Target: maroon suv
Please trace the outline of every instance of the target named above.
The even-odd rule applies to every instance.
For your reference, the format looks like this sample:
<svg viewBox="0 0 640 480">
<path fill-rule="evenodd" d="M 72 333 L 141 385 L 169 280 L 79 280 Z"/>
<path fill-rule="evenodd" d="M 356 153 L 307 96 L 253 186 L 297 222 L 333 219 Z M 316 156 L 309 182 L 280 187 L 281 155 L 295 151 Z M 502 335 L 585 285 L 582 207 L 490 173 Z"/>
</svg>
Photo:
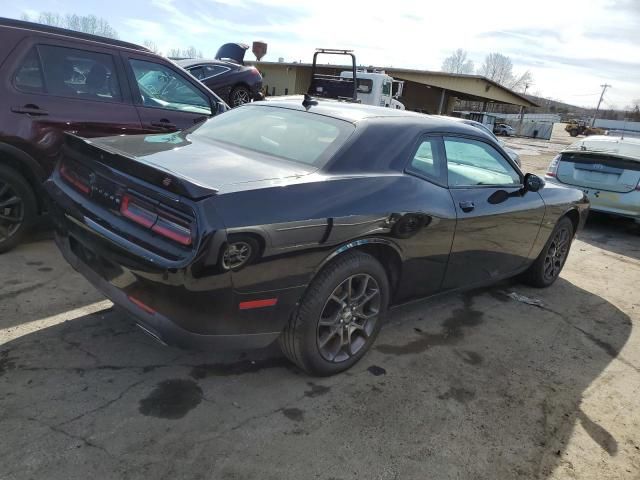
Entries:
<svg viewBox="0 0 640 480">
<path fill-rule="evenodd" d="M 178 66 L 140 46 L 125 42 L 22 21 L 0 18 L 0 156 L 0 253 L 16 245 L 38 216 L 46 212 L 46 197 L 41 185 L 51 172 L 59 154 L 66 130 L 85 137 L 171 132 L 187 128 L 228 108 L 220 98 Z"/>
</svg>

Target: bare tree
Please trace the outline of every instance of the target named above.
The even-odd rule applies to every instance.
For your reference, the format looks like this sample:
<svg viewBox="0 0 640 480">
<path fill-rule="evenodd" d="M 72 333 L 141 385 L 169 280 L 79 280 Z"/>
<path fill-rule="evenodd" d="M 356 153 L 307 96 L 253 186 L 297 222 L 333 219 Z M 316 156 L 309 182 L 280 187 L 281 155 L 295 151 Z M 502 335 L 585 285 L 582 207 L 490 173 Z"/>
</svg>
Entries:
<svg viewBox="0 0 640 480">
<path fill-rule="evenodd" d="M 159 48 L 157 44 L 154 41 L 150 40 L 143 40 L 143 45 L 148 49 L 154 53 L 158 55 L 162 55 L 162 53 Z"/>
<path fill-rule="evenodd" d="M 46 25 L 58 27 L 111 38 L 118 38 L 118 32 L 104 19 L 94 15 L 82 16 L 74 14 L 68 14 L 64 17 L 58 13 L 50 12 L 41 12 L 37 19 L 32 19 L 26 14 L 22 14 L 21 19 L 28 21 L 34 21 Z"/>
<path fill-rule="evenodd" d="M 532 74 L 528 70 L 519 74 L 514 73 L 513 68 L 513 63 L 509 57 L 498 53 L 491 53 L 485 57 L 485 60 L 477 73 L 508 88 L 517 91 L 521 91 L 525 90 L 527 85 L 531 84 L 533 80 Z"/>
<path fill-rule="evenodd" d="M 507 86 L 511 89 L 517 92 L 521 92 L 526 91 L 527 87 L 533 82 L 533 77 L 530 71 L 528 70 L 517 76 L 513 76 L 511 82 Z"/>
<path fill-rule="evenodd" d="M 184 55 L 189 58 L 203 58 L 203 56 L 202 51 L 198 50 L 193 46 L 189 46 L 188 48 L 183 51 Z"/>
<path fill-rule="evenodd" d="M 509 57 L 506 56 L 499 53 L 490 53 L 485 58 L 485 60 L 478 72 L 481 75 L 502 85 L 506 85 L 513 77 L 513 64 Z"/>
<path fill-rule="evenodd" d="M 455 52 L 444 60 L 442 64 L 441 70 L 445 72 L 460 74 L 472 74 L 474 70 L 474 63 L 466 57 L 468 56 L 466 51 L 462 49 L 457 49 Z"/>
<path fill-rule="evenodd" d="M 190 46 L 184 49 L 177 48 L 173 48 L 169 50 L 168 57 L 173 58 L 203 58 L 203 54 L 201 50 L 197 50 L 194 46 Z"/>
</svg>

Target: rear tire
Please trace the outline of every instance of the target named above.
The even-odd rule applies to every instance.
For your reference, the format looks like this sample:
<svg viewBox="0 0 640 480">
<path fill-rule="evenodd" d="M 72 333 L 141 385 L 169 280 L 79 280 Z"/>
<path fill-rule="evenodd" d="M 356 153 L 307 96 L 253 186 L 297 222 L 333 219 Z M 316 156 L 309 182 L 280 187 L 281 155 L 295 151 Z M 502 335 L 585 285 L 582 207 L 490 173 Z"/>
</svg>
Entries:
<svg viewBox="0 0 640 480">
<path fill-rule="evenodd" d="M 357 251 L 340 256 L 325 267 L 311 283 L 300 304 L 279 338 L 279 343 L 283 352 L 290 360 L 307 373 L 318 376 L 328 376 L 347 370 L 362 358 L 374 342 L 381 327 L 382 316 L 388 306 L 390 289 L 388 279 L 384 268 L 376 259 L 365 253 Z"/>
<path fill-rule="evenodd" d="M 20 243 L 24 236 L 35 222 L 37 215 L 37 207 L 35 197 L 32 188 L 20 173 L 9 167 L 0 164 L 0 253 L 6 252 Z"/>
<path fill-rule="evenodd" d="M 521 280 L 525 283 L 534 287 L 541 288 L 545 288 L 553 284 L 560 274 L 568 256 L 574 235 L 574 227 L 572 221 L 566 217 L 562 217 L 555 226 L 547 242 L 539 255 L 534 262 L 522 276 Z"/>
<path fill-rule="evenodd" d="M 251 93 L 247 87 L 241 85 L 233 88 L 230 94 L 230 106 L 233 108 L 240 106 L 251 101 Z"/>
<path fill-rule="evenodd" d="M 570 136 L 573 137 L 577 137 L 578 135 L 578 131 L 575 129 L 573 129 L 569 131 Z"/>
</svg>

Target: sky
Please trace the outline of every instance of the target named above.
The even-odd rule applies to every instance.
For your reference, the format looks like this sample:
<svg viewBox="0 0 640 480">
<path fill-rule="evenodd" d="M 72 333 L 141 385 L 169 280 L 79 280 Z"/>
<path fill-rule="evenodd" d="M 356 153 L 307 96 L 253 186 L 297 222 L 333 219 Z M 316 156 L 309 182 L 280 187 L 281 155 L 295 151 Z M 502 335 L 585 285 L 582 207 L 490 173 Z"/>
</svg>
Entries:
<svg viewBox="0 0 640 480">
<path fill-rule="evenodd" d="M 530 69 L 534 81 L 527 92 L 580 106 L 595 107 L 603 84 L 613 85 L 605 94 L 603 108 L 622 108 L 640 97 L 640 0 L 541 0 L 524 2 L 516 0 L 449 0 L 445 2 L 406 0 L 357 2 L 346 0 L 299 1 L 291 0 L 65 0 L 22 0 L 15 2 L 0 0 L 3 5 L 1 15 L 16 18 L 26 14 L 34 18 L 42 11 L 102 16 L 116 29 L 121 39 L 137 43 L 152 39 L 164 53 L 173 48 L 184 48 L 192 45 L 211 58 L 222 43 L 265 41 L 269 50 L 263 61 L 279 60 L 311 62 L 315 47 L 354 49 L 359 64 L 440 70 L 443 60 L 457 48 L 465 49 L 478 68 L 488 53 L 497 52 L 511 57 L 516 74 Z"/>
</svg>

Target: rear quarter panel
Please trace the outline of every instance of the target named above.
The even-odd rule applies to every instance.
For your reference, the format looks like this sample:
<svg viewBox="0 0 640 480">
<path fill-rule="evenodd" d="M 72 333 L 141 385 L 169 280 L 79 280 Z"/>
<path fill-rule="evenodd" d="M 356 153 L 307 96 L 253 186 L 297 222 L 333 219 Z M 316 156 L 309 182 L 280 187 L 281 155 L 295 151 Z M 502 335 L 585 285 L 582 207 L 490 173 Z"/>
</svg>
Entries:
<svg viewBox="0 0 640 480">
<path fill-rule="evenodd" d="M 403 267 L 397 290 L 402 298 L 426 295 L 440 288 L 449 255 L 455 227 L 455 209 L 448 190 L 415 177 L 403 174 L 384 175 L 352 177 L 321 177 L 289 185 L 241 191 L 219 195 L 215 200 L 215 205 L 225 224 L 229 236 L 248 235 L 259 239 L 261 250 L 259 257 L 243 268 L 232 272 L 232 279 L 235 289 L 242 292 L 257 292 L 305 286 L 332 256 L 360 243 L 382 244 L 394 250 Z"/>
</svg>

